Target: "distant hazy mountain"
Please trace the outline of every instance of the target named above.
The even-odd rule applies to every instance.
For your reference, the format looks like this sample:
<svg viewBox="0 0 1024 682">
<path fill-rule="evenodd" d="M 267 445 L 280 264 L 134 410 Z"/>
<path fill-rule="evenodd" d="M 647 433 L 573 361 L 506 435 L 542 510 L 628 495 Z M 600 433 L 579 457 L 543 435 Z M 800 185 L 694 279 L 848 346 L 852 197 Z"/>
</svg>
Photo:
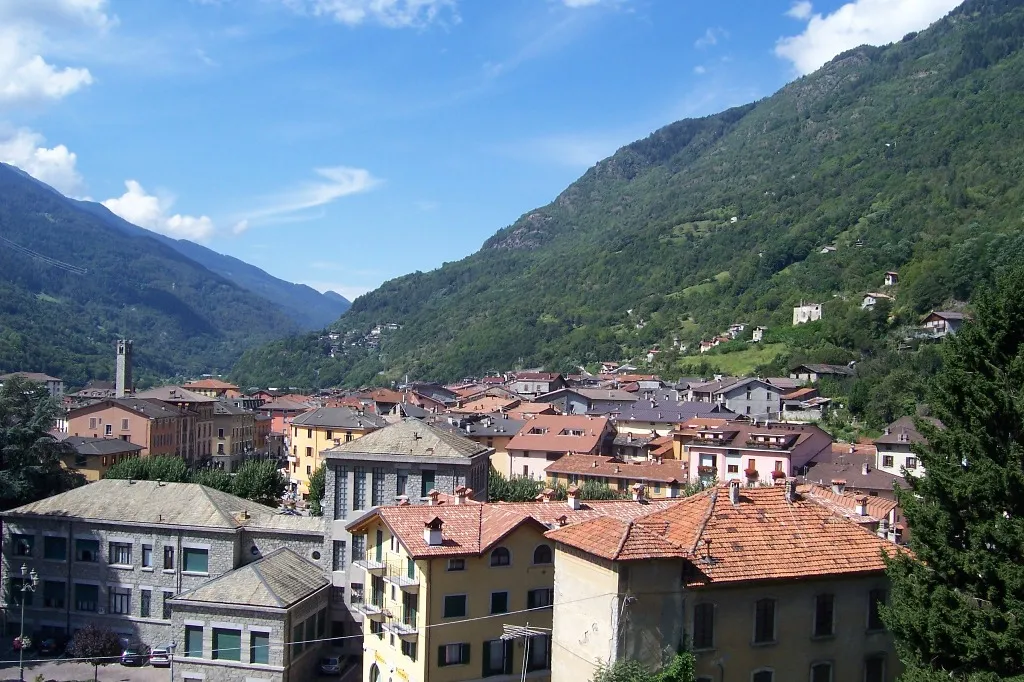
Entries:
<svg viewBox="0 0 1024 682">
<path fill-rule="evenodd" d="M 259 295 L 276 304 L 303 329 L 313 330 L 320 329 L 333 322 L 350 307 L 351 302 L 334 292 L 323 294 L 305 285 L 288 282 L 272 276 L 261 269 L 231 256 L 218 253 L 208 248 L 187 240 L 177 240 L 142 228 L 122 219 L 101 204 L 90 202 L 76 202 L 84 209 L 94 214 L 112 226 L 130 235 L 146 235 L 161 241 L 205 267 L 225 277 L 241 287 Z"/>
</svg>

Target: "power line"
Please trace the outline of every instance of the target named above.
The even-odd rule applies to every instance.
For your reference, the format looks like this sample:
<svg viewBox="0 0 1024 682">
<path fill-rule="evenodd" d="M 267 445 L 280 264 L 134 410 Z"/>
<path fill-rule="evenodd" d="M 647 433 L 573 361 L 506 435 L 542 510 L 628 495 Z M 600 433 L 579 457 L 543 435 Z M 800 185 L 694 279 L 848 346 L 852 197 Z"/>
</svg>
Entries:
<svg viewBox="0 0 1024 682">
<path fill-rule="evenodd" d="M 0 241 L 16 252 L 29 257 L 39 260 L 48 265 L 62 269 L 73 274 L 84 275 L 88 273 L 87 269 L 64 262 L 39 253 L 22 246 L 4 237 L 0 236 Z"/>
</svg>

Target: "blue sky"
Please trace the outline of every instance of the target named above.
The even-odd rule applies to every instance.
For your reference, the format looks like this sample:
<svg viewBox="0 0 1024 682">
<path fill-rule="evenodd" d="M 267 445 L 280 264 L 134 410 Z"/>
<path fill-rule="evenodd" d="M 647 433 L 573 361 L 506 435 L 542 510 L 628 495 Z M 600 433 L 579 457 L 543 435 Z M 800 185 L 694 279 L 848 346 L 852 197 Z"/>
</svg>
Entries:
<svg viewBox="0 0 1024 682">
<path fill-rule="evenodd" d="M 708 114 L 771 94 L 786 82 L 858 43 L 882 44 L 924 27 L 959 4 L 959 0 L 817 0 L 813 3 L 782 0 L 147 0 L 0 0 L 0 160 L 19 166 L 71 196 L 93 198 L 141 226 L 199 242 L 257 265 L 277 276 L 354 297 L 397 275 L 436 267 L 474 252 L 488 236 L 531 209 L 545 204 L 601 157 L 673 120 Z"/>
</svg>

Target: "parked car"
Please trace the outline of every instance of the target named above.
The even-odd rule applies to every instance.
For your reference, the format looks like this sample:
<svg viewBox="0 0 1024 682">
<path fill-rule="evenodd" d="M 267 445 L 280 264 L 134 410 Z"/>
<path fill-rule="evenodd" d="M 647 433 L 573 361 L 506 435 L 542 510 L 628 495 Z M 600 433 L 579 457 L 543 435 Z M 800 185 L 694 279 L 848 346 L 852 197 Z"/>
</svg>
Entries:
<svg viewBox="0 0 1024 682">
<path fill-rule="evenodd" d="M 39 655 L 55 655 L 63 651 L 66 646 L 66 642 L 61 638 L 51 638 L 53 637 L 40 640 L 38 650 Z"/>
<path fill-rule="evenodd" d="M 154 667 L 169 667 L 171 663 L 170 653 L 168 649 L 162 648 L 154 648 L 151 653 L 149 660 L 151 665 Z"/>
<path fill-rule="evenodd" d="M 339 675 L 341 671 L 341 660 L 337 657 L 324 657 L 320 659 L 319 666 L 319 672 L 323 675 Z"/>
<path fill-rule="evenodd" d="M 131 647 L 124 649 L 120 659 L 120 663 L 125 666 L 143 666 L 147 661 L 147 656 L 142 652 L 140 648 L 134 647 Z"/>
</svg>

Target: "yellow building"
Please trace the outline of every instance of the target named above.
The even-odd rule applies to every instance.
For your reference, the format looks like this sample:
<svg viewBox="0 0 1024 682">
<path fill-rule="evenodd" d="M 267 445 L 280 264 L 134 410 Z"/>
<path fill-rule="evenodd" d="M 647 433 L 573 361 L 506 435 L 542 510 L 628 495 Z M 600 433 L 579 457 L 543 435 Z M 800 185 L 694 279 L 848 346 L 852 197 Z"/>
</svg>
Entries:
<svg viewBox="0 0 1024 682">
<path fill-rule="evenodd" d="M 554 680 L 588 680 L 599 664 L 630 658 L 656 668 L 683 645 L 695 653 L 697 682 L 854 682 L 894 682 L 901 670 L 891 637 L 881 620 L 879 607 L 888 597 L 883 554 L 899 551 L 896 545 L 868 530 L 877 522 L 860 509 L 856 516 L 838 512 L 818 499 L 797 493 L 793 481 L 774 487 L 743 488 L 737 483 L 689 497 L 627 523 L 610 517 L 591 520 L 547 532 L 547 538 L 556 542 L 552 672 Z M 599 624 L 599 631 L 591 633 L 589 624 Z"/>
<path fill-rule="evenodd" d="M 228 472 L 236 472 L 247 455 L 256 451 L 255 413 L 232 404 L 218 400 L 214 405 L 213 434 L 214 439 L 213 466 Z"/>
<path fill-rule="evenodd" d="M 111 466 L 131 457 L 138 457 L 144 447 L 119 438 L 100 438 L 73 436 L 69 436 L 62 441 L 73 447 L 75 451 L 61 457 L 62 465 L 67 469 L 76 471 L 84 475 L 85 479 L 89 482 L 100 480 Z"/>
<path fill-rule="evenodd" d="M 346 407 L 313 409 L 297 416 L 291 421 L 291 449 L 288 457 L 291 489 L 305 498 L 308 494 L 309 477 L 322 463 L 321 452 L 342 443 L 351 441 L 387 425 L 384 419 L 376 414 Z"/>
<path fill-rule="evenodd" d="M 365 536 L 366 556 L 355 562 L 369 574 L 369 585 L 353 586 L 357 607 L 365 618 L 362 680 L 421 682 L 455 682 L 492 677 L 502 680 L 521 679 L 525 663 L 527 680 L 550 681 L 552 602 L 554 580 L 553 545 L 543 534 L 551 528 L 601 517 L 628 519 L 666 506 L 668 502 L 603 501 L 580 502 L 573 493 L 568 502 L 555 502 L 479 504 L 466 499 L 463 487 L 451 503 L 438 505 L 380 507 L 347 526 L 354 536 Z M 531 635 L 503 641 L 506 626 L 529 627 Z"/>
</svg>

